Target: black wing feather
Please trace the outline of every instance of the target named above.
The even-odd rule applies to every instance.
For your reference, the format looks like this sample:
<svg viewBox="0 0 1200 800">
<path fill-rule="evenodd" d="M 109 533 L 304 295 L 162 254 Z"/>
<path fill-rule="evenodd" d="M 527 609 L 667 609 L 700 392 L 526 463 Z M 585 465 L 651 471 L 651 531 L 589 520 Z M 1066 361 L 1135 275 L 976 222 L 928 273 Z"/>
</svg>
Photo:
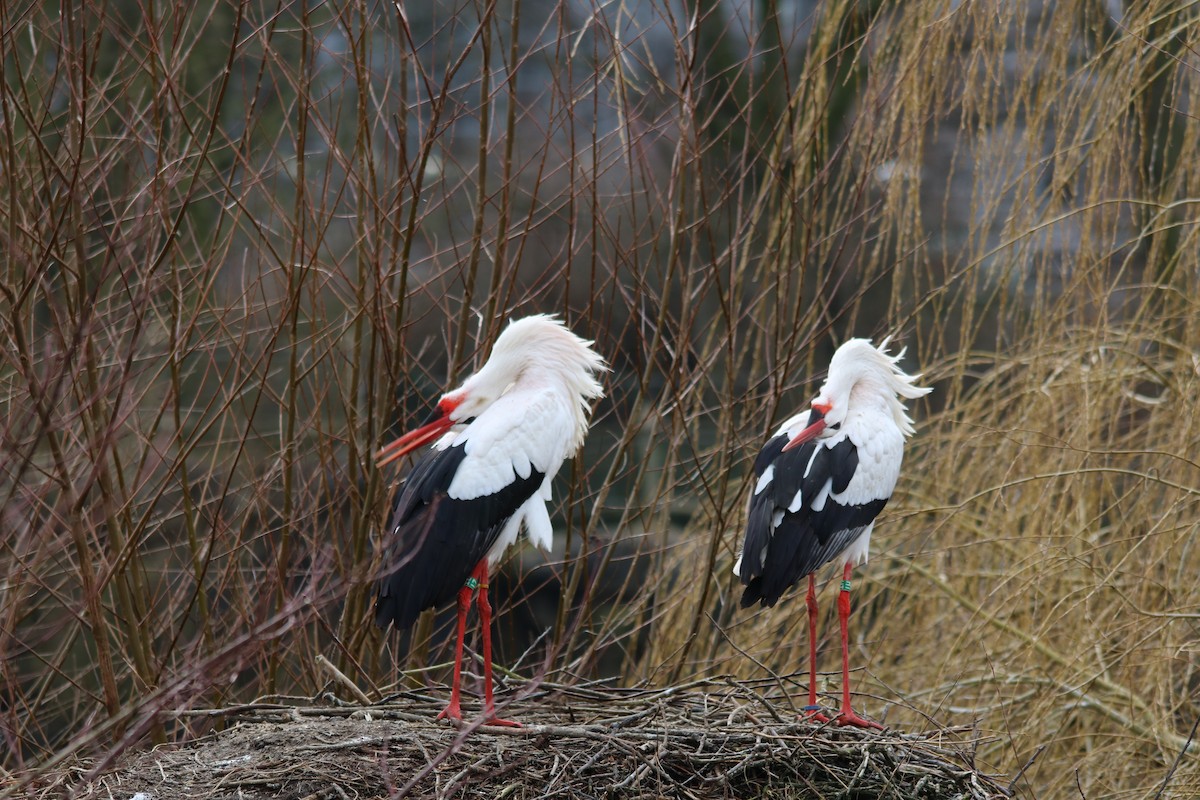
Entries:
<svg viewBox="0 0 1200 800">
<path fill-rule="evenodd" d="M 840 493 L 846 490 L 850 481 L 857 470 L 859 460 L 857 449 L 850 440 L 846 439 L 840 444 L 829 450 L 832 481 L 832 493 Z"/>
<path fill-rule="evenodd" d="M 398 562 L 389 576 L 380 581 L 376 601 L 376 623 L 382 628 L 393 622 L 399 629 L 411 626 L 423 610 L 444 604 L 454 598 L 474 569 L 496 542 L 505 524 L 542 484 L 546 475 L 533 468 L 526 479 L 517 474 L 515 480 L 495 493 L 468 500 L 448 497 L 447 491 L 466 454 L 463 444 L 439 450 L 429 450 L 416 464 L 406 481 L 397 490 L 389 527 L 392 539 L 388 560 Z"/>
<path fill-rule="evenodd" d="M 756 458 L 753 469 L 756 477 L 760 477 L 765 471 L 779 456 L 789 440 L 786 434 L 779 434 L 768 441 Z"/>
<path fill-rule="evenodd" d="M 885 507 L 888 497 L 857 505 L 841 504 L 829 498 L 821 512 L 811 511 L 811 501 L 829 481 L 833 493 L 845 492 L 858 466 L 857 448 L 848 437 L 830 448 L 814 440 L 788 452 L 781 451 L 787 435 L 780 435 L 770 440 L 755 462 L 755 472 L 759 477 L 773 464 L 774 470 L 770 483 L 751 498 L 740 575 L 745 587 L 741 601 L 743 608 L 758 602 L 764 607 L 773 606 L 790 587 L 835 557 L 854 541 Z M 801 508 L 794 512 L 786 510 L 799 491 L 803 500 Z"/>
</svg>

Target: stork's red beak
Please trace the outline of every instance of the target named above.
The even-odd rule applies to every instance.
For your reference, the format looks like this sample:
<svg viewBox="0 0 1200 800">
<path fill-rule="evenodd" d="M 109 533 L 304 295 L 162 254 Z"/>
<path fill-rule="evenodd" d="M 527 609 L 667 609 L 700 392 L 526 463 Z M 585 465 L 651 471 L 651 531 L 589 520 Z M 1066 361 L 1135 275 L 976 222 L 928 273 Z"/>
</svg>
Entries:
<svg viewBox="0 0 1200 800">
<path fill-rule="evenodd" d="M 376 467 L 382 467 L 400 459 L 409 453 L 435 440 L 452 427 L 453 423 L 449 416 L 454 406 L 446 407 L 444 403 L 439 403 L 429 420 L 419 427 L 407 433 L 379 450 L 375 455 Z"/>
<path fill-rule="evenodd" d="M 826 426 L 824 417 L 832 407 L 828 404 L 814 402 L 807 426 L 786 444 L 781 450 L 785 452 L 812 440 L 819 436 Z"/>
</svg>

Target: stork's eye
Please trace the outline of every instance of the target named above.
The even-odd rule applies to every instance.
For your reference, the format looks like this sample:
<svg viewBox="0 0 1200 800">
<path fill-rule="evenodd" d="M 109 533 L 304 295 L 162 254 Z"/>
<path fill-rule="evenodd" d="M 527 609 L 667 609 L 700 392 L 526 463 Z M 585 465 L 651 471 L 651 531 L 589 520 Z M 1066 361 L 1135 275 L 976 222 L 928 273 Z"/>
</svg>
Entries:
<svg viewBox="0 0 1200 800">
<path fill-rule="evenodd" d="M 841 426 L 841 422 L 837 422 L 828 425 L 827 427 L 831 430 L 839 430 Z"/>
<path fill-rule="evenodd" d="M 476 418 L 475 416 L 472 416 L 460 421 L 458 424 L 468 425 L 474 422 Z"/>
</svg>

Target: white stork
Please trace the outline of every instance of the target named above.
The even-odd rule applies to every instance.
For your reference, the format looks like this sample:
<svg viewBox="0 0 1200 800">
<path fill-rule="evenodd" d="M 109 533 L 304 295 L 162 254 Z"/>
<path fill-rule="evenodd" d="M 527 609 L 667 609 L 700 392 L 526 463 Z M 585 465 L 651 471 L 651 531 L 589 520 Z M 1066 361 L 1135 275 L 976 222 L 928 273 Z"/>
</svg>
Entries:
<svg viewBox="0 0 1200 800">
<path fill-rule="evenodd" d="M 377 625 L 409 628 L 423 610 L 441 605 L 457 595 L 458 607 L 456 656 L 450 703 L 437 717 L 461 720 L 460 685 L 465 623 L 473 592 L 478 589 L 485 687 L 484 718 L 491 724 L 516 725 L 496 718 L 493 701 L 488 570 L 523 530 L 531 542 L 548 551 L 552 541 L 552 526 L 546 505 L 551 496 L 551 480 L 564 461 L 578 451 L 588 429 L 589 402 L 603 395 L 595 376 L 608 368 L 601 357 L 553 316 L 536 315 L 512 322 L 499 336 L 485 365 L 456 388 L 441 397 L 429 421 L 381 449 L 375 457 L 381 467 L 432 441 L 434 445 L 416 461 L 407 479 L 397 490 L 389 526 L 391 572 L 379 585 L 375 608 Z"/>
<path fill-rule="evenodd" d="M 805 710 L 814 719 L 827 723 L 816 702 L 816 636 L 817 608 L 814 571 L 837 558 L 844 563 L 838 603 L 843 660 L 842 705 L 836 724 L 883 728 L 851 710 L 847 627 L 850 610 L 850 579 L 852 566 L 866 562 L 873 523 L 889 499 L 899 475 L 905 438 L 914 432 L 901 397 L 914 400 L 932 390 L 913 385 L 919 376 L 906 375 L 896 364 L 905 354 L 887 355 L 887 338 L 877 349 L 867 339 L 851 339 L 838 348 L 830 363 L 827 379 L 808 410 L 787 420 L 759 453 L 754 465 L 757 482 L 749 502 L 747 527 L 743 549 L 733 569 L 745 586 L 741 602 L 743 608 L 758 602 L 764 607 L 773 607 L 785 591 L 807 575 L 810 654 L 809 703 Z"/>
</svg>

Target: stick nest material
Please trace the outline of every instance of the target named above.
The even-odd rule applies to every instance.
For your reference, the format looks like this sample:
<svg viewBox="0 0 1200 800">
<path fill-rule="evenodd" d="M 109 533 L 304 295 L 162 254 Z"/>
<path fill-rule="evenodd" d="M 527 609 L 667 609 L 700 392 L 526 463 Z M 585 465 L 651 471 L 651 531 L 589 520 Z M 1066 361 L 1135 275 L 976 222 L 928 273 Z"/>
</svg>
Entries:
<svg viewBox="0 0 1200 800">
<path fill-rule="evenodd" d="M 209 715 L 225 719 L 228 727 L 194 742 L 125 755 L 117 764 L 96 774 L 95 765 L 78 764 L 36 795 L 153 800 L 192 798 L 298 798 L 320 800 L 375 797 L 614 798 L 818 797 L 863 798 L 952 798 L 988 800 L 1008 795 L 997 782 L 975 769 L 961 730 L 914 734 L 846 729 L 800 720 L 785 696 L 764 683 L 704 681 L 661 690 L 620 689 L 598 685 L 568 687 L 527 684 L 500 711 L 523 722 L 523 728 L 484 727 L 476 720 L 457 727 L 435 718 L 446 699 L 407 691 L 371 707 L 260 704 L 221 710 L 183 712 L 187 716 Z M 478 699 L 464 695 L 464 714 L 477 713 Z"/>
</svg>

